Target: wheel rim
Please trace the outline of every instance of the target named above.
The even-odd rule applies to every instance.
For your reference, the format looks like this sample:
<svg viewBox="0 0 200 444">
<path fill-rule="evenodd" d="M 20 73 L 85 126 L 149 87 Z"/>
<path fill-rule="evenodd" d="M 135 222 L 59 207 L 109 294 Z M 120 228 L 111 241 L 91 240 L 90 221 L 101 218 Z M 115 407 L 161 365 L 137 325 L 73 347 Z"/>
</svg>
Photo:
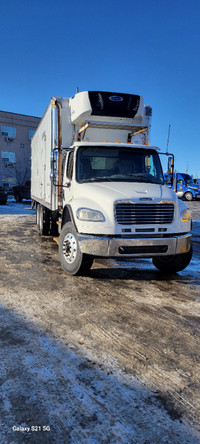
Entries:
<svg viewBox="0 0 200 444">
<path fill-rule="evenodd" d="M 185 196 L 186 200 L 191 201 L 193 198 L 192 194 L 189 192 L 185 194 Z"/>
<path fill-rule="evenodd" d="M 63 243 L 63 255 L 67 263 L 71 264 L 75 261 L 77 253 L 77 242 L 75 237 L 72 233 L 68 233 L 65 237 Z"/>
</svg>

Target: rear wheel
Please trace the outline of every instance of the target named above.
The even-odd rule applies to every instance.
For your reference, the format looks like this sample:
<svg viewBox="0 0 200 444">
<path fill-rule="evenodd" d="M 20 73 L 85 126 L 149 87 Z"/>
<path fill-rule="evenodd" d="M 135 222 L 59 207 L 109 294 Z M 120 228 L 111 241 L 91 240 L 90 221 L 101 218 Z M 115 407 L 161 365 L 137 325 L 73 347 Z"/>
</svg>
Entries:
<svg viewBox="0 0 200 444">
<path fill-rule="evenodd" d="M 159 269 L 161 272 L 166 273 L 175 273 L 181 271 L 186 268 L 189 264 L 192 257 L 192 246 L 191 244 L 190 250 L 186 253 L 170 256 L 164 256 L 156 257 L 152 258 L 152 261 L 155 267 Z"/>
<path fill-rule="evenodd" d="M 40 223 L 40 204 L 36 203 L 36 224 L 39 229 Z"/>
<path fill-rule="evenodd" d="M 57 222 L 58 216 L 57 212 L 51 212 L 50 210 L 38 203 L 36 203 L 36 224 L 41 234 L 48 235 L 57 236 L 58 234 L 58 227 Z"/>
<path fill-rule="evenodd" d="M 50 228 L 49 233 L 51 236 L 57 236 L 58 234 L 58 223 L 57 225 L 58 218 L 58 214 L 57 212 L 53 212 L 49 211 L 50 224 Z"/>
<path fill-rule="evenodd" d="M 21 203 L 22 199 L 22 198 L 18 192 L 17 192 L 15 196 L 15 198 L 17 203 Z"/>
<path fill-rule="evenodd" d="M 62 228 L 59 240 L 59 256 L 61 264 L 64 270 L 68 272 L 69 274 L 74 275 L 82 274 L 83 275 L 87 273 L 91 267 L 93 262 L 92 256 L 88 255 L 82 253 L 79 246 L 78 241 L 77 233 L 72 223 L 68 222 Z"/>
<path fill-rule="evenodd" d="M 39 204 L 37 206 L 38 210 L 38 214 L 36 211 L 36 216 L 38 219 L 38 224 L 39 230 L 41 235 L 47 235 L 49 234 L 50 226 L 50 222 L 49 218 L 48 211 L 43 205 Z"/>
</svg>

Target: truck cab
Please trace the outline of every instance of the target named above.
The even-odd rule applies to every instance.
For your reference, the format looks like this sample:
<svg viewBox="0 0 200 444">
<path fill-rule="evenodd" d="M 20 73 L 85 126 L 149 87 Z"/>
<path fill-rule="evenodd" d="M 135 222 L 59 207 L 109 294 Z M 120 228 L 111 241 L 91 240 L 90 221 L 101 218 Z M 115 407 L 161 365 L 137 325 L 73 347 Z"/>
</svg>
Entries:
<svg viewBox="0 0 200 444">
<path fill-rule="evenodd" d="M 174 190 L 179 198 L 182 198 L 188 201 L 199 199 L 200 199 L 200 186 L 199 184 L 195 184 L 191 176 L 185 173 L 179 173 L 175 172 L 173 175 L 173 183 L 172 185 Z M 171 179 L 170 175 L 166 174 L 165 175 L 165 182 L 169 182 L 169 186 L 171 186 Z"/>
<path fill-rule="evenodd" d="M 23 198 L 24 199 L 30 199 L 30 195 L 31 185 L 30 180 L 28 180 L 23 184 L 25 185 L 17 185 L 13 186 L 13 194 L 16 201 L 17 202 L 21 202 Z"/>
</svg>

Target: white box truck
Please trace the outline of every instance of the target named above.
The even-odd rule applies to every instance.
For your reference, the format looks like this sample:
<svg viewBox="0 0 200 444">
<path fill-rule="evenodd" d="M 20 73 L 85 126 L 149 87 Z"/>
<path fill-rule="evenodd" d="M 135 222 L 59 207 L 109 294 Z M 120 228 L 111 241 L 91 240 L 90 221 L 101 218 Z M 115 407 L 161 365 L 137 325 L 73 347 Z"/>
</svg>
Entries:
<svg viewBox="0 0 200 444">
<path fill-rule="evenodd" d="M 145 105 L 141 96 L 131 94 L 94 91 L 84 91 L 75 94 L 72 98 L 53 97 L 32 139 L 31 196 L 36 206 L 36 221 L 42 235 L 57 235 L 60 261 L 64 270 L 73 275 L 86 273 L 90 268 L 95 257 L 114 258 L 118 260 L 126 260 L 132 258 L 152 258 L 153 264 L 163 272 L 169 273 L 181 271 L 189 264 L 192 255 L 191 230 L 191 217 L 187 205 L 178 199 L 175 193 L 164 182 L 158 148 L 149 145 L 148 136 L 150 127 L 151 107 Z"/>
</svg>

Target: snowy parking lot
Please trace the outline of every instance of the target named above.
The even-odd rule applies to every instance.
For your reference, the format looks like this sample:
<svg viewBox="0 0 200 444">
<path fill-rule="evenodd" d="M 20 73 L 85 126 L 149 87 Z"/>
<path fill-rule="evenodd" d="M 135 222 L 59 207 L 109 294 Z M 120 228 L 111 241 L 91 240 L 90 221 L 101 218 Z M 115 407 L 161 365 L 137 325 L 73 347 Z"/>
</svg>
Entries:
<svg viewBox="0 0 200 444">
<path fill-rule="evenodd" d="M 28 442 L 33 443 L 98 443 L 157 444 L 163 443 L 200 444 L 199 415 L 200 408 L 199 391 L 199 360 L 200 242 L 200 202 L 189 202 L 194 221 L 193 230 L 194 255 L 187 269 L 175 275 L 166 277 L 154 268 L 150 260 L 136 260 L 125 264 L 112 261 L 95 261 L 88 276 L 73 277 L 65 274 L 60 266 L 56 244 L 51 237 L 40 237 L 35 224 L 35 213 L 29 200 L 18 204 L 9 198 L 8 204 L 0 207 L 1 237 L 0 301 L 1 357 L 0 379 L 1 389 L 0 426 L 0 440 L 3 444 Z"/>
<path fill-rule="evenodd" d="M 17 203 L 13 197 L 10 197 L 8 200 L 6 205 L 1 205 L 0 208 L 0 216 L 7 215 L 26 215 L 35 214 L 35 210 L 33 209 L 32 208 L 31 201 L 29 200 L 23 200 L 23 202 L 21 203 Z"/>
</svg>

